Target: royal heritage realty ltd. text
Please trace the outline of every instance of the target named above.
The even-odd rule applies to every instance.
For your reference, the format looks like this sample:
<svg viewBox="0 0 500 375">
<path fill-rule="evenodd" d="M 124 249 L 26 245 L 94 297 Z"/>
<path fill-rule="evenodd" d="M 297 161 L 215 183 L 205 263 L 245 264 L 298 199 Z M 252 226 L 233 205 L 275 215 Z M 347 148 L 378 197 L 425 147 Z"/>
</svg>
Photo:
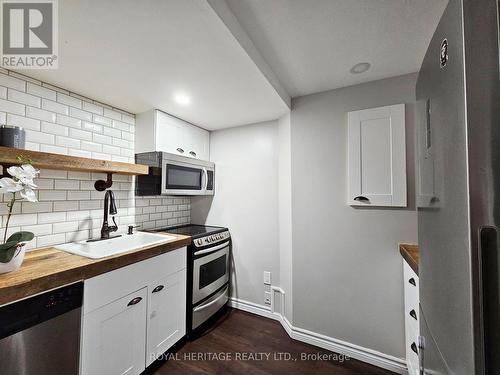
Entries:
<svg viewBox="0 0 500 375">
<path fill-rule="evenodd" d="M 350 356 L 333 353 L 299 353 L 277 352 L 192 352 L 185 353 L 165 353 L 154 357 L 153 360 L 191 361 L 334 361 L 342 363 L 342 362 L 350 360 Z"/>
</svg>

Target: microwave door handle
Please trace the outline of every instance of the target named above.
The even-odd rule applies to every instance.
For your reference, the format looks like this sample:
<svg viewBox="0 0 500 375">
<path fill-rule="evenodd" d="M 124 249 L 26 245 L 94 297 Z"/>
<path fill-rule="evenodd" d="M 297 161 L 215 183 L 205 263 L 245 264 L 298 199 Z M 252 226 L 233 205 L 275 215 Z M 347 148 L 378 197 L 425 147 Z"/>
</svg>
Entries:
<svg viewBox="0 0 500 375">
<path fill-rule="evenodd" d="M 203 168 L 203 177 L 204 181 L 202 185 L 203 185 L 203 188 L 202 188 L 204 192 L 207 191 L 208 185 L 208 176 L 207 169 L 205 168 Z"/>
</svg>

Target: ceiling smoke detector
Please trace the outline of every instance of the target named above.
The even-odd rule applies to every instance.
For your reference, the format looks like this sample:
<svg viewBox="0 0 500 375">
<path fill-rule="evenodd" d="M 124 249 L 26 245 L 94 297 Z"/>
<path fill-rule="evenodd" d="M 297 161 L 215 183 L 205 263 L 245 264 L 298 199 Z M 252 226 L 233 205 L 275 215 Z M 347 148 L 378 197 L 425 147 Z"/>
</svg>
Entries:
<svg viewBox="0 0 500 375">
<path fill-rule="evenodd" d="M 355 64 L 350 70 L 351 73 L 354 74 L 360 74 L 365 72 L 369 70 L 371 66 L 371 64 L 367 62 L 360 62 L 362 63 Z"/>
</svg>

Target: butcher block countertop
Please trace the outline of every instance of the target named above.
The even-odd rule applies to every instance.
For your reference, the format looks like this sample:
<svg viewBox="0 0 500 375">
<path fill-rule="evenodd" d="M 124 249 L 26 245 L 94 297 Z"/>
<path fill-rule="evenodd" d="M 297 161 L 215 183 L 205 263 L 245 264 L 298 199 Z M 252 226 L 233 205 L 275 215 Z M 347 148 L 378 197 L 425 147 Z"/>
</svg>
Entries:
<svg viewBox="0 0 500 375">
<path fill-rule="evenodd" d="M 399 246 L 400 252 L 403 257 L 405 260 L 417 275 L 418 275 L 419 262 L 419 249 L 418 245 L 414 244 L 400 244 Z"/>
<path fill-rule="evenodd" d="M 171 251 L 189 245 L 192 237 L 173 234 L 167 234 L 176 238 L 163 243 L 146 246 L 139 249 L 99 259 L 92 259 L 68 253 L 51 247 L 34 250 L 26 253 L 25 259 L 20 269 L 16 271 L 0 275 L 0 305 L 4 304 L 59 287 L 70 283 L 86 279 Z"/>
</svg>

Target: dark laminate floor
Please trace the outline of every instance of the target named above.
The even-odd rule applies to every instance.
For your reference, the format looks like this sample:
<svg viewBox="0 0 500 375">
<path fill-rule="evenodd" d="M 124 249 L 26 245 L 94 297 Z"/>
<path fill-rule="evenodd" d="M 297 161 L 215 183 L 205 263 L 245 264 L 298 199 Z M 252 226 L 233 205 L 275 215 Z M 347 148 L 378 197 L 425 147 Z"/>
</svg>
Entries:
<svg viewBox="0 0 500 375">
<path fill-rule="evenodd" d="M 176 359 L 171 358 L 162 364 L 156 363 L 156 369 L 152 369 L 151 373 L 155 375 L 178 374 L 285 374 L 289 375 L 328 374 L 351 375 L 355 374 L 378 375 L 385 375 L 394 373 L 351 359 L 342 362 L 333 360 L 300 360 L 302 353 L 314 354 L 318 353 L 334 355 L 334 353 L 291 339 L 278 322 L 252 314 L 232 309 L 226 313 L 209 332 L 194 341 L 187 343 L 176 352 Z M 201 359 L 197 360 L 191 358 L 197 353 L 202 356 L 230 356 L 232 360 Z M 258 353 L 269 353 L 269 360 L 263 354 L 260 360 L 242 360 L 236 356 L 251 355 L 258 355 Z M 280 353 L 287 353 L 297 360 L 276 360 L 275 356 L 279 357 Z"/>
</svg>

